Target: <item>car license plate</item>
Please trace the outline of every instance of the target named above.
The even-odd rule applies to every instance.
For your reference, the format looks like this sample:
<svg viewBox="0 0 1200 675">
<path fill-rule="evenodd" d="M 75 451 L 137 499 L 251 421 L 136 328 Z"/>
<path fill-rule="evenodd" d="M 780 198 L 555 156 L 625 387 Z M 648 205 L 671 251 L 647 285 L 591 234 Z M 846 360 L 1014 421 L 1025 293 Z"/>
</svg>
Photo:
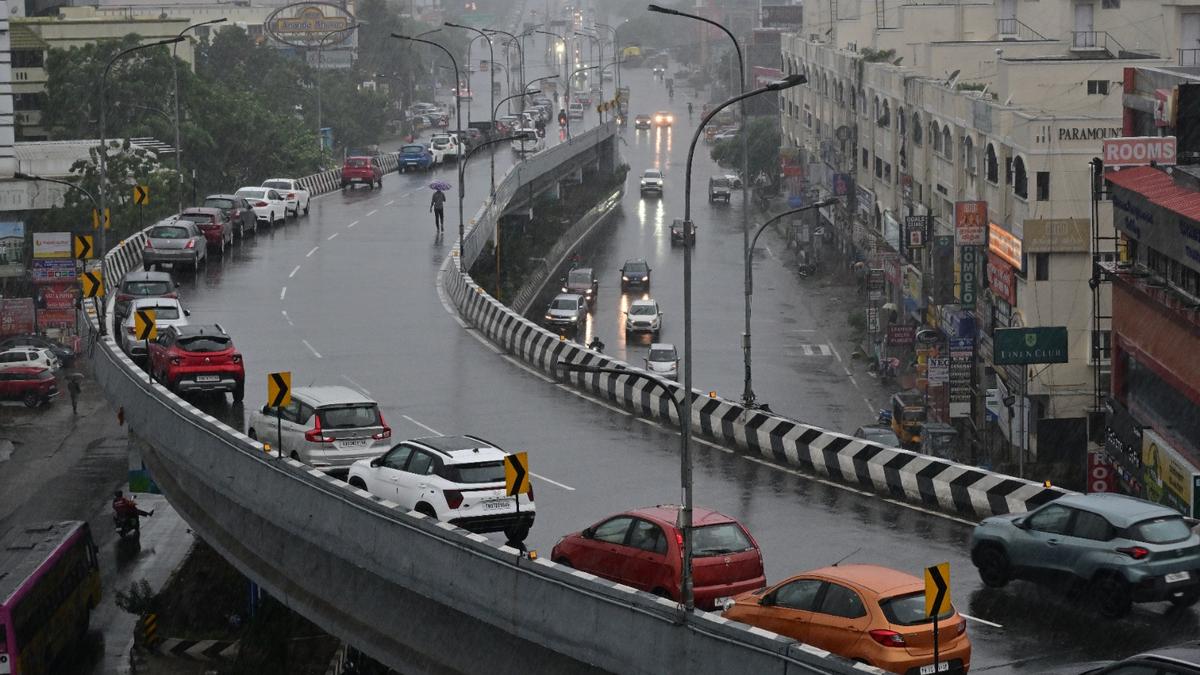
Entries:
<svg viewBox="0 0 1200 675">
<path fill-rule="evenodd" d="M 919 671 L 920 675 L 932 675 L 935 671 L 935 666 L 932 664 L 920 667 Z M 950 669 L 950 662 L 942 662 L 937 665 L 936 672 L 948 672 Z"/>
<path fill-rule="evenodd" d="M 219 376 L 213 375 L 201 375 L 196 377 L 196 381 L 200 383 L 214 383 L 219 381 Z"/>
<path fill-rule="evenodd" d="M 485 510 L 497 510 L 508 509 L 510 502 L 506 499 L 502 499 L 498 500 L 484 501 L 484 506 Z"/>
<path fill-rule="evenodd" d="M 350 448 L 365 447 L 367 444 L 367 439 L 339 439 L 338 442 L 339 446 L 346 448 Z"/>
<path fill-rule="evenodd" d="M 1173 583 L 1186 580 L 1190 578 L 1189 572 L 1185 571 L 1179 571 L 1181 572 L 1170 573 L 1164 576 L 1167 583 Z"/>
</svg>

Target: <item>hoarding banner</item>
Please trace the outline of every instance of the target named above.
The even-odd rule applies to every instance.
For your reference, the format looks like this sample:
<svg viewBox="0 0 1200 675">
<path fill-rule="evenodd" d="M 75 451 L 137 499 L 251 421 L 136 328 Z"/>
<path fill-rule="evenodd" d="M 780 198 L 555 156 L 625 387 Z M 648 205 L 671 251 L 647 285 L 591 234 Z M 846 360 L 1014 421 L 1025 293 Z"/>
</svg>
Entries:
<svg viewBox="0 0 1200 675">
<path fill-rule="evenodd" d="M 1012 267 L 994 253 L 989 253 L 988 258 L 987 275 L 988 287 L 996 297 L 1002 299 L 1010 305 L 1016 306 L 1015 274 Z"/>
<path fill-rule="evenodd" d="M 0 277 L 14 277 L 23 276 L 25 272 L 25 224 L 21 221 L 1 221 L 0 226 Z"/>
<path fill-rule="evenodd" d="M 1010 264 L 1014 268 L 1018 270 L 1022 269 L 1022 241 L 995 223 L 989 223 L 989 234 L 988 249 L 989 253 L 994 254 Z"/>
<path fill-rule="evenodd" d="M 34 298 L 8 298 L 0 300 L 0 336 L 34 333 Z"/>
<path fill-rule="evenodd" d="M 959 295 L 960 305 L 963 309 L 974 309 L 977 302 L 979 269 L 978 258 L 981 247 L 975 246 L 960 246 L 960 291 Z"/>
<path fill-rule="evenodd" d="M 1176 165 L 1177 144 L 1174 135 L 1164 137 L 1128 137 L 1107 139 L 1103 140 L 1103 153 L 1105 168 L 1114 167 L 1145 166 L 1153 162 L 1159 165 Z"/>
<path fill-rule="evenodd" d="M 955 219 L 956 243 L 960 246 L 985 246 L 986 242 L 988 221 L 986 201 L 960 201 L 955 203 Z"/>
<path fill-rule="evenodd" d="M 33 259 L 45 259 L 72 258 L 73 251 L 72 244 L 72 235 L 68 232 L 45 232 L 33 234 Z"/>
<path fill-rule="evenodd" d="M 68 281 L 75 281 L 78 276 L 75 259 L 58 259 L 42 260 L 34 259 L 32 267 L 32 280 L 36 283 L 54 283 Z"/>
<path fill-rule="evenodd" d="M 1068 333 L 1066 327 L 1028 327 L 1026 328 L 998 328 L 993 331 L 993 364 L 998 365 L 1013 365 L 1057 363 L 1068 363 Z"/>
<path fill-rule="evenodd" d="M 1200 467 L 1196 467 L 1177 451 L 1160 435 L 1149 429 L 1143 429 L 1142 455 L 1143 474 L 1147 499 L 1173 508 L 1190 517 L 1198 517 L 1200 510 L 1197 506 L 1195 496 L 1195 486 L 1200 479 Z"/>
</svg>

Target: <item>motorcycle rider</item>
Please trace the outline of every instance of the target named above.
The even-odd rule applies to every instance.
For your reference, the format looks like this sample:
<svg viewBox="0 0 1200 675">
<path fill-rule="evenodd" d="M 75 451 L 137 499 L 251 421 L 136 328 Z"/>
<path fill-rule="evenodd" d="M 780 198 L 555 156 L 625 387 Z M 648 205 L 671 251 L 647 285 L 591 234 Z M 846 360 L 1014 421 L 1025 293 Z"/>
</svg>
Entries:
<svg viewBox="0 0 1200 675">
<path fill-rule="evenodd" d="M 600 337 L 594 335 L 592 339 L 588 344 L 587 347 L 597 352 L 602 353 L 604 348 L 604 343 L 598 338 Z"/>
<path fill-rule="evenodd" d="M 153 517 L 154 510 L 147 512 L 140 509 L 132 498 L 128 498 L 124 496 L 122 491 L 116 490 L 112 502 L 112 509 L 116 518 L 124 520 L 132 519 L 135 524 L 138 522 L 139 517 Z"/>
</svg>

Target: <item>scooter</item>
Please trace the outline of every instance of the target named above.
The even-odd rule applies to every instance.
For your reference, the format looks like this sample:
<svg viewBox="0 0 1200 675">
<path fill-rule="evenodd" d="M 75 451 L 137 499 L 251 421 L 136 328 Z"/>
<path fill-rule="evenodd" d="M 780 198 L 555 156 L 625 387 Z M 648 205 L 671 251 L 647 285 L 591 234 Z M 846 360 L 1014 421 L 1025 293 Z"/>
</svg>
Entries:
<svg viewBox="0 0 1200 675">
<path fill-rule="evenodd" d="M 139 516 L 135 515 L 125 515 L 114 511 L 112 517 L 114 526 L 120 539 L 124 539 L 128 534 L 133 533 L 135 539 L 140 539 L 140 529 Z"/>
</svg>

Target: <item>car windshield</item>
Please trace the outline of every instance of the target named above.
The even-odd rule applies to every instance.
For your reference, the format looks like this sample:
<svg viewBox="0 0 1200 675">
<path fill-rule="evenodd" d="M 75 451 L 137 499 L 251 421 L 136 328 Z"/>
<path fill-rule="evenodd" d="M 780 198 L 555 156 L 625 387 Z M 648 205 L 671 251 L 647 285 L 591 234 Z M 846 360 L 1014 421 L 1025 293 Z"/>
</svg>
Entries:
<svg viewBox="0 0 1200 675">
<path fill-rule="evenodd" d="M 734 523 L 723 523 L 719 524 L 698 527 L 694 529 L 692 549 L 694 556 L 699 557 L 722 555 L 750 550 L 755 548 L 741 527 Z"/>
<path fill-rule="evenodd" d="M 592 280 L 590 271 L 577 271 L 571 271 L 568 275 L 568 283 L 572 285 L 590 285 Z"/>
<path fill-rule="evenodd" d="M 649 304 L 636 304 L 631 306 L 630 313 L 632 315 L 653 315 L 657 313 L 657 307 Z"/>
<path fill-rule="evenodd" d="M 727 178 L 723 177 L 717 177 L 712 179 L 712 184 L 716 187 L 727 187 L 730 182 Z"/>
<path fill-rule="evenodd" d="M 501 483 L 505 481 L 505 470 L 503 460 L 477 463 L 452 465 L 446 466 L 446 478 L 456 483 Z"/>
<path fill-rule="evenodd" d="M 204 335 L 199 336 L 180 338 L 177 344 L 183 349 L 190 352 L 217 352 L 227 350 L 230 344 L 230 339 L 228 336 L 216 335 Z"/>
<path fill-rule="evenodd" d="M 648 178 L 661 178 L 661 173 L 657 170 L 646 170 L 643 175 L 643 177 Z"/>
<path fill-rule="evenodd" d="M 652 361 L 667 362 L 676 360 L 676 353 L 674 349 L 650 349 L 649 359 Z"/>
<path fill-rule="evenodd" d="M 644 275 L 648 270 L 645 263 L 638 262 L 636 263 L 626 263 L 624 270 L 628 275 Z"/>
<path fill-rule="evenodd" d="M 552 302 L 550 308 L 556 310 L 574 310 L 578 309 L 578 304 L 576 300 L 572 298 L 555 298 Z"/>
<path fill-rule="evenodd" d="M 211 208 L 230 209 L 234 207 L 234 203 L 232 199 L 226 198 L 209 198 L 204 201 L 203 206 Z"/>
<path fill-rule="evenodd" d="M 169 320 L 176 320 L 180 318 L 180 312 L 178 306 L 155 306 L 146 305 L 137 307 L 137 309 L 149 309 L 155 311 L 155 317 L 156 321 Z"/>
<path fill-rule="evenodd" d="M 913 626 L 931 623 L 932 619 L 925 614 L 925 593 L 916 592 L 880 600 L 880 606 L 889 623 L 902 626 Z M 951 607 L 938 617 L 940 621 L 950 618 L 954 611 Z"/>
<path fill-rule="evenodd" d="M 179 220 L 193 222 L 202 225 L 212 224 L 214 218 L 211 214 L 191 213 L 184 213 L 179 216 Z"/>
<path fill-rule="evenodd" d="M 324 407 L 318 410 L 318 415 L 322 428 L 333 429 L 340 429 L 378 426 L 382 424 L 378 409 L 375 404 L 358 404 L 353 405 Z"/>
<path fill-rule="evenodd" d="M 859 437 L 865 440 L 880 443 L 885 443 L 896 444 L 897 440 L 894 432 L 890 429 L 878 428 L 868 428 L 863 429 Z"/>
<path fill-rule="evenodd" d="M 265 181 L 262 187 L 280 190 L 291 190 L 291 185 L 289 181 L 275 180 L 273 181 Z"/>
<path fill-rule="evenodd" d="M 238 190 L 237 195 L 245 197 L 249 199 L 265 199 L 266 191 L 264 190 Z"/>
<path fill-rule="evenodd" d="M 1186 540 L 1190 537 L 1191 531 L 1181 516 L 1164 516 L 1140 522 L 1130 528 L 1131 538 L 1142 542 L 1154 544 L 1167 544 Z"/>
<path fill-rule="evenodd" d="M 421 154 L 425 151 L 425 147 L 421 145 L 406 145 L 401 148 L 401 152 L 405 154 Z"/>
<path fill-rule="evenodd" d="M 179 239 L 186 239 L 190 237 L 189 231 L 186 227 L 176 226 L 157 226 L 152 229 L 148 235 L 149 238 L 156 239 L 168 239 L 172 240 Z"/>
<path fill-rule="evenodd" d="M 134 295 L 147 296 L 164 295 L 172 291 L 172 283 L 165 281 L 126 281 L 123 286 L 123 292 Z"/>
</svg>

